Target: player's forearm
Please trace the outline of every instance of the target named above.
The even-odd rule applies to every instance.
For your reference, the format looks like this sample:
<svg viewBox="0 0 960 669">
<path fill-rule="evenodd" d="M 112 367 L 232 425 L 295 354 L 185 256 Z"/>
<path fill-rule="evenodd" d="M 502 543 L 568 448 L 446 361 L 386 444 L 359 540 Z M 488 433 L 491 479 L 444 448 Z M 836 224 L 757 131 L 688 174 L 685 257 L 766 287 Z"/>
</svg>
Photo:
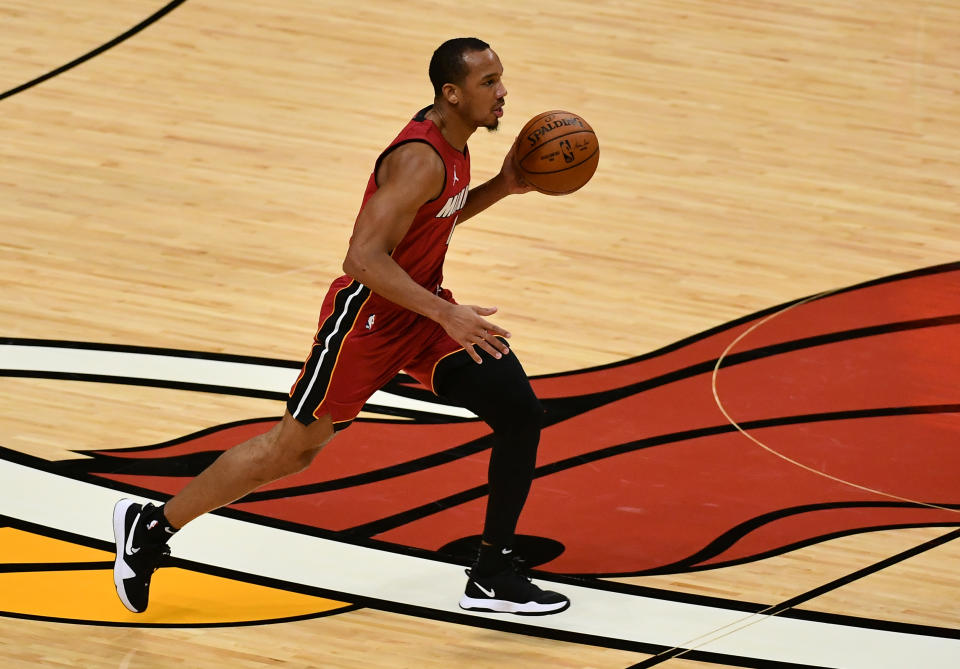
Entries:
<svg viewBox="0 0 960 669">
<path fill-rule="evenodd" d="M 439 322 L 445 309 L 450 308 L 450 303 L 416 283 L 387 253 L 373 251 L 367 252 L 350 249 L 343 263 L 343 271 L 369 288 L 374 292 L 398 305 Z"/>
<path fill-rule="evenodd" d="M 459 225 L 502 199 L 510 193 L 506 183 L 501 174 L 498 175 L 476 188 L 469 191 L 466 203 L 457 220 Z"/>
</svg>

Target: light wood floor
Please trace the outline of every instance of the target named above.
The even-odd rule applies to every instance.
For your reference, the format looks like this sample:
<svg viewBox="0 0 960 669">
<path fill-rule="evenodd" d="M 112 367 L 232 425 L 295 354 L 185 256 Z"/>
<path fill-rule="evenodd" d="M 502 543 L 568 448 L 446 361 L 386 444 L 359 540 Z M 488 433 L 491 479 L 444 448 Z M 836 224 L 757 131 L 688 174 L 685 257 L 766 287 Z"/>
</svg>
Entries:
<svg viewBox="0 0 960 669">
<path fill-rule="evenodd" d="M 446 282 L 460 302 L 497 306 L 530 375 L 562 372 L 631 358 L 756 311 L 804 296 L 960 258 L 960 4 L 891 0 L 578 2 L 485 3 L 288 0 L 262 4 L 189 0 L 139 34 L 72 70 L 0 101 L 0 337 L 69 340 L 300 360 L 308 350 L 321 298 L 340 265 L 372 161 L 410 116 L 433 97 L 425 71 L 432 50 L 447 37 L 472 34 L 489 41 L 503 62 L 509 95 L 500 133 L 479 133 L 470 140 L 475 185 L 495 174 L 516 132 L 530 116 L 553 107 L 577 111 L 593 125 L 601 144 L 600 167 L 589 187 L 561 199 L 534 194 L 508 199 L 457 231 L 446 259 Z M 0 666 L 103 667 L 227 666 L 628 667 L 648 655 L 364 610 L 261 628 L 163 629 L 88 626 L 0 617 Z M 0 378 L 0 446 L 55 460 L 74 449 L 117 448 L 160 442 L 230 421 L 278 414 L 277 402 L 160 389 L 35 379 Z M 8 0 L 0 5 L 0 95 L 107 42 L 162 7 L 158 0 L 47 2 Z M 631 579 L 634 583 L 761 602 L 779 602 L 948 532 L 946 528 L 918 528 L 850 536 L 752 564 L 693 574 Z M 955 629 L 960 627 L 959 547 L 952 543 L 809 605 L 814 610 Z M 681 657 L 665 663 L 678 669 L 708 665 Z"/>
</svg>

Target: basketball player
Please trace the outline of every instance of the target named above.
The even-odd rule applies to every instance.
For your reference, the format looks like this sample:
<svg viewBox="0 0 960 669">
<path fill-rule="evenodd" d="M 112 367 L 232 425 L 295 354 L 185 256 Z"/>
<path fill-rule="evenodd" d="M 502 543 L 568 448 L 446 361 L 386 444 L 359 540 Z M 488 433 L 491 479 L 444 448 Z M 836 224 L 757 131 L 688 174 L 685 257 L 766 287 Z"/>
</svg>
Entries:
<svg viewBox="0 0 960 669">
<path fill-rule="evenodd" d="M 497 308 L 457 304 L 449 291 L 441 286 L 443 259 L 454 228 L 504 197 L 532 190 L 517 174 L 510 150 L 498 175 L 470 191 L 470 158 L 466 140 L 480 127 L 496 129 L 504 107 L 503 67 L 487 43 L 471 37 L 446 41 L 433 54 L 428 71 L 435 93 L 433 104 L 418 113 L 376 160 L 343 264 L 344 275 L 333 282 L 324 300 L 312 349 L 293 387 L 282 420 L 270 431 L 231 448 L 163 506 L 141 505 L 125 498 L 116 504 L 113 517 L 117 554 L 113 578 L 124 606 L 137 613 L 147 609 L 150 580 L 162 557 L 170 553 L 166 540 L 193 518 L 230 503 L 265 484 L 305 469 L 324 445 L 355 418 L 369 397 L 402 369 L 441 396 L 463 405 L 489 424 L 494 435 L 488 475 L 490 492 L 479 552 L 459 605 L 467 610 L 538 614 L 556 613 L 569 607 L 568 597 L 540 589 L 525 576 L 512 551 L 515 528 L 532 481 L 543 411 L 517 358 L 505 343 L 510 333 L 487 319 Z"/>
</svg>

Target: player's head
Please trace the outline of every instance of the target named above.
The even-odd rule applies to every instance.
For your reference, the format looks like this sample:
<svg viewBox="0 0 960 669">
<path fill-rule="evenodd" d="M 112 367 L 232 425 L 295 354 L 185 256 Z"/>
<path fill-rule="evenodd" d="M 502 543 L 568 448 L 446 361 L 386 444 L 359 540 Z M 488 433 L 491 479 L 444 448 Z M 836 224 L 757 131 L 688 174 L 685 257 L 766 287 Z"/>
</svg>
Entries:
<svg viewBox="0 0 960 669">
<path fill-rule="evenodd" d="M 429 74 L 435 95 L 435 103 L 443 101 L 467 122 L 477 127 L 485 127 L 493 131 L 497 128 L 504 103 L 503 99 L 507 92 L 501 80 L 503 69 L 499 59 L 487 43 L 476 38 L 456 38 L 444 42 L 433 54 L 429 68 Z"/>
</svg>

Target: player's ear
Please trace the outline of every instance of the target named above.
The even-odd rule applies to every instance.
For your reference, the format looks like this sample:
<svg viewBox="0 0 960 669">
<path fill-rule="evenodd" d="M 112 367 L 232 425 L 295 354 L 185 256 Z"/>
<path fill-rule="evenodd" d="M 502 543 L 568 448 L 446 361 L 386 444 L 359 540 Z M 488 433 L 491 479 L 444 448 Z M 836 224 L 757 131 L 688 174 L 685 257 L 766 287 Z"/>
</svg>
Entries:
<svg viewBox="0 0 960 669">
<path fill-rule="evenodd" d="M 441 92 L 443 96 L 449 104 L 456 105 L 459 101 L 459 88 L 454 84 L 448 83 L 443 85 Z"/>
</svg>

